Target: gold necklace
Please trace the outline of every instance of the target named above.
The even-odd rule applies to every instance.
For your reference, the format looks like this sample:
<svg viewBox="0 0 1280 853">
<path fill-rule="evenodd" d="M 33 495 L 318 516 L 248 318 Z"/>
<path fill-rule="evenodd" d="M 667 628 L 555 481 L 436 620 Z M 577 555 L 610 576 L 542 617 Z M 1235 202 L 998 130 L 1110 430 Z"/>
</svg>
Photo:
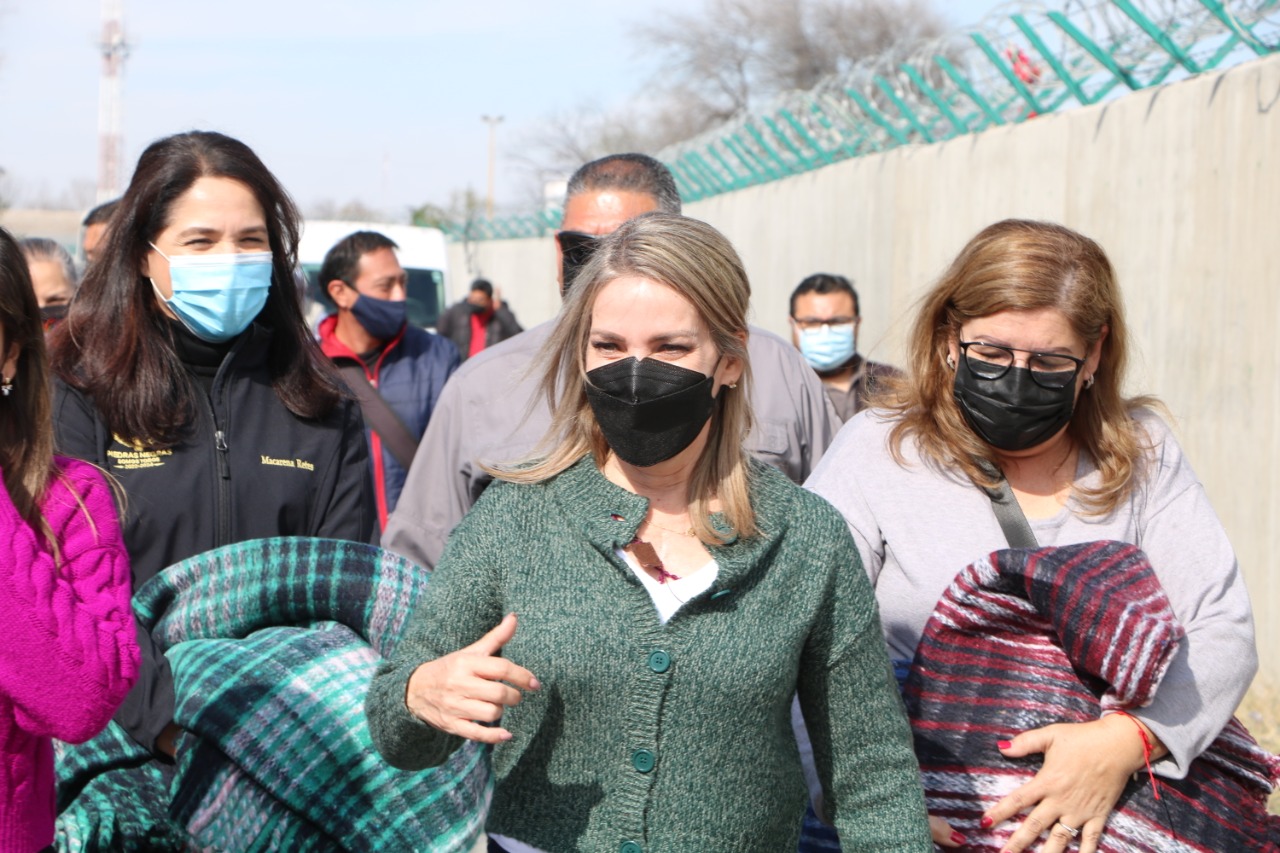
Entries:
<svg viewBox="0 0 1280 853">
<path fill-rule="evenodd" d="M 677 530 L 659 524 L 650 517 L 646 518 L 645 523 L 662 530 L 691 538 L 696 536 L 696 532 L 692 526 L 683 531 Z"/>
</svg>

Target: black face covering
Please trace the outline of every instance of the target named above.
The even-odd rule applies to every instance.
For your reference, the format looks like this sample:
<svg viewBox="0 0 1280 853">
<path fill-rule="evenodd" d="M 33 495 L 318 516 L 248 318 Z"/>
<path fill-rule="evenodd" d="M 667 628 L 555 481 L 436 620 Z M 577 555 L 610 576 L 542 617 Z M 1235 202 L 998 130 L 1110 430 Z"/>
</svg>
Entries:
<svg viewBox="0 0 1280 853">
<path fill-rule="evenodd" d="M 671 458 L 689 446 L 710 417 L 716 399 L 712 395 L 713 377 L 676 365 L 652 359 L 639 360 L 630 357 L 588 371 L 585 389 L 589 403 L 606 441 L 621 460 L 638 467 L 649 467 Z"/>
<path fill-rule="evenodd" d="M 66 317 L 69 309 L 69 303 L 58 304 L 45 306 L 39 309 L 41 316 L 44 329 L 48 330 Z"/>
<path fill-rule="evenodd" d="M 1030 369 L 1012 366 L 998 379 L 988 379 L 975 376 L 969 368 L 967 359 L 962 357 L 955 373 L 953 394 L 967 422 L 982 439 L 998 449 L 1016 451 L 1033 447 L 1049 439 L 1068 423 L 1073 413 L 1076 386 L 1073 381 L 1062 388 L 1044 388 L 1034 382 Z"/>
</svg>

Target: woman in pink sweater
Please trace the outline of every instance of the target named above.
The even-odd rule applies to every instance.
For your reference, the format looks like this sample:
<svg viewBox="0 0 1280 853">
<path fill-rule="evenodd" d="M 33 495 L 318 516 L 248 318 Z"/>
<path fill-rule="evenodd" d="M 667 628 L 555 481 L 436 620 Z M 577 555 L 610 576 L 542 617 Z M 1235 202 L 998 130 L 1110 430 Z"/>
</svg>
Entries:
<svg viewBox="0 0 1280 853">
<path fill-rule="evenodd" d="M 0 695 L 0 853 L 31 853 L 52 844 L 54 827 L 54 768 L 52 738 L 79 743 L 95 735 L 106 725 L 136 678 L 139 656 L 130 604 L 130 572 L 112 493 L 99 470 L 84 462 L 54 456 L 47 364 L 40 315 L 23 255 L 10 235 L 0 228 L 0 479 Z"/>
</svg>

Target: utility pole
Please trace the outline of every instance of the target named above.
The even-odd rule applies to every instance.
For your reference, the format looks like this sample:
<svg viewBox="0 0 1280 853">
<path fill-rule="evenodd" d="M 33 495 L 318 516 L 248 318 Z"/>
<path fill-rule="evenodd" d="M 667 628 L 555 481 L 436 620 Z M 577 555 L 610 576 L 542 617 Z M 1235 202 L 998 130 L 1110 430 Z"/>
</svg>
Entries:
<svg viewBox="0 0 1280 853">
<path fill-rule="evenodd" d="M 504 116 L 493 116 L 485 115 L 480 118 L 489 126 L 488 177 L 488 185 L 486 199 L 486 219 L 493 219 L 495 187 L 496 141 L 496 126 L 504 120 Z"/>
<path fill-rule="evenodd" d="M 99 159 L 97 197 L 99 203 L 118 197 L 121 190 L 122 137 L 121 132 L 121 78 L 124 62 L 130 50 L 124 35 L 123 24 L 122 0 L 102 0 L 103 32 L 99 47 L 103 61 L 100 82 L 99 115 Z"/>
</svg>

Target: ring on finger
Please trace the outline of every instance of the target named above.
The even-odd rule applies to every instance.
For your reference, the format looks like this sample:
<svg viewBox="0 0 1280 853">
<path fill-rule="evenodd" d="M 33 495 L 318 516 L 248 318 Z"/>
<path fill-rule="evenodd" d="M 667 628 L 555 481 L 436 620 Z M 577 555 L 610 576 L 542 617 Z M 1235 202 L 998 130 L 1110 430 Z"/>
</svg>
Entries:
<svg viewBox="0 0 1280 853">
<path fill-rule="evenodd" d="M 1057 823 L 1063 829 L 1074 839 L 1080 835 L 1080 829 L 1074 828 L 1059 820 Z"/>
</svg>

